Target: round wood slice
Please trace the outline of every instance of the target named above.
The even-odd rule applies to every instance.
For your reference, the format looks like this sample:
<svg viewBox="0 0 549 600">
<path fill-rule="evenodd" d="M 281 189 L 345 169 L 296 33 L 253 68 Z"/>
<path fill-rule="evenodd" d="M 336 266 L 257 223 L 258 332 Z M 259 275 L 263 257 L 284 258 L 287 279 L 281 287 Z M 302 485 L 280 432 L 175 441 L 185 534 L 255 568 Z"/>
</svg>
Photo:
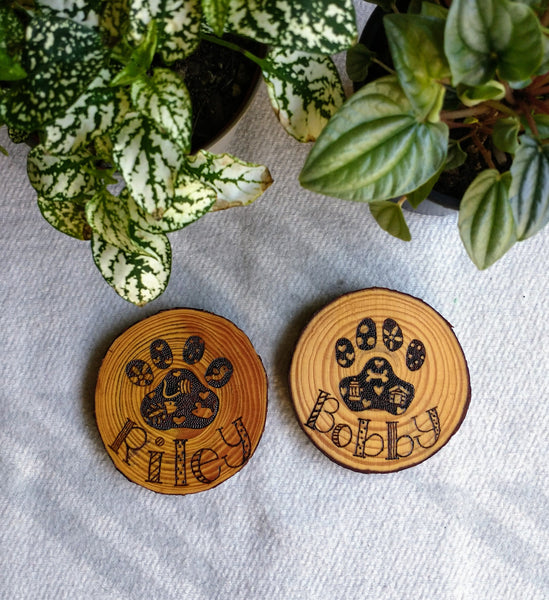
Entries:
<svg viewBox="0 0 549 600">
<path fill-rule="evenodd" d="M 256 448 L 264 429 L 267 406 L 267 379 L 263 365 L 246 335 L 231 322 L 217 315 L 193 309 L 174 309 L 157 314 L 134 325 L 115 340 L 105 356 L 99 372 L 95 398 L 96 420 L 105 448 L 117 468 L 130 480 L 153 491 L 169 494 L 189 494 L 212 488 L 238 472 L 249 460 Z"/>
<path fill-rule="evenodd" d="M 418 464 L 436 453 L 457 430 L 465 416 L 470 399 L 470 378 L 465 357 L 451 326 L 439 313 L 418 298 L 387 289 L 373 288 L 348 294 L 331 303 L 314 316 L 301 335 L 293 356 L 289 378 L 291 394 L 299 423 L 312 442 L 331 459 L 348 468 L 363 472 L 391 472 Z"/>
</svg>

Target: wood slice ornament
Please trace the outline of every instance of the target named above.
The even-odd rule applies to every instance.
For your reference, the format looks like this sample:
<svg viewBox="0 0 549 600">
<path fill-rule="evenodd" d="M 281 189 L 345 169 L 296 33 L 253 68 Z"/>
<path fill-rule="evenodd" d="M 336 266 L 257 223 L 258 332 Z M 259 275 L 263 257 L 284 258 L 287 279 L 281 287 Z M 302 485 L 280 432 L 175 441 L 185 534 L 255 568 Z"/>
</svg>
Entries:
<svg viewBox="0 0 549 600">
<path fill-rule="evenodd" d="M 105 448 L 117 468 L 130 480 L 153 491 L 168 494 L 188 494 L 210 489 L 237 473 L 248 461 L 256 449 L 264 429 L 267 406 L 267 377 L 261 361 L 247 336 L 230 321 L 212 313 L 193 309 L 175 309 L 163 312 L 140 321 L 117 338 L 108 351 L 100 368 L 95 395 L 96 420 Z"/>
<path fill-rule="evenodd" d="M 289 376 L 290 390 L 298 421 L 307 435 L 318 448 L 337 463 L 359 472 L 392 472 L 416 465 L 430 457 L 449 441 L 463 421 L 470 401 L 470 381 L 466 359 L 450 324 L 436 311 L 420 299 L 388 289 L 372 288 L 351 293 L 336 300 L 317 313 L 303 331 L 293 355 Z"/>
</svg>

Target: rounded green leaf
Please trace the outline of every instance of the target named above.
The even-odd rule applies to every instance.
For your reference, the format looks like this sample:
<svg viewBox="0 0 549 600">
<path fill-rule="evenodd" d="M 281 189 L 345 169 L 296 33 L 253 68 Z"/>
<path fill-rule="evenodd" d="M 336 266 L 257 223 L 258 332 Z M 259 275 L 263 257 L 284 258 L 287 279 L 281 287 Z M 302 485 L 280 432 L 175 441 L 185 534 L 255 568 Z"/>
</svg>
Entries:
<svg viewBox="0 0 549 600">
<path fill-rule="evenodd" d="M 501 78 L 510 81 L 519 81 L 527 79 L 536 72 L 543 58 L 543 47 L 541 26 L 535 14 L 530 7 L 510 0 L 453 0 L 446 23 L 445 36 L 445 51 L 451 67 L 454 84 L 465 83 L 473 86 L 483 84 L 492 79 L 496 70 Z"/>
<path fill-rule="evenodd" d="M 300 174 L 300 183 L 307 189 L 349 200 L 364 201 L 384 200 L 399 197 L 417 188 L 430 179 L 445 162 L 448 140 L 448 127 L 442 123 L 419 122 L 408 100 L 394 77 L 387 77 L 367 85 L 349 99 L 330 121 L 313 147 Z"/>
<path fill-rule="evenodd" d="M 459 97 L 463 104 L 469 107 L 475 106 L 487 100 L 499 100 L 505 98 L 505 87 L 498 81 L 494 80 L 478 86 L 468 86 L 461 84 L 458 86 L 457 90 Z"/>
<path fill-rule="evenodd" d="M 378 201 L 369 203 L 370 212 L 382 229 L 393 236 L 404 241 L 411 241 L 411 235 L 402 210 L 401 206 L 395 202 L 387 201 Z"/>
<path fill-rule="evenodd" d="M 346 71 L 349 78 L 355 82 L 363 82 L 367 77 L 369 69 L 372 62 L 372 58 L 375 57 L 375 53 L 368 49 L 364 44 L 358 43 L 349 49 L 346 54 Z"/>
<path fill-rule="evenodd" d="M 517 239 L 515 222 L 509 201 L 509 188 L 511 184 L 511 177 L 509 173 L 502 174 L 492 169 L 483 172 L 471 183 L 460 204 L 458 224 L 461 238 L 470 258 L 479 269 L 487 268 L 500 258 L 510 249 Z"/>
<path fill-rule="evenodd" d="M 495 123 L 492 138 L 496 147 L 503 152 L 511 154 L 515 154 L 519 146 L 518 135 L 521 127 L 520 120 L 517 118 L 510 117 L 508 118 L 501 119 Z"/>
<path fill-rule="evenodd" d="M 523 240 L 540 231 L 549 221 L 549 148 L 539 143 L 534 139 L 527 136 L 523 136 L 511 168 L 512 181 L 510 191 L 510 201 L 517 226 L 517 235 L 519 240 Z"/>
<path fill-rule="evenodd" d="M 420 119 L 427 119 L 435 122 L 439 120 L 439 115 L 444 99 L 445 87 L 439 82 L 450 77 L 450 69 L 444 51 L 444 21 L 437 18 L 406 14 L 395 14 L 384 17 L 384 25 L 399 81 L 402 88 Z"/>
</svg>

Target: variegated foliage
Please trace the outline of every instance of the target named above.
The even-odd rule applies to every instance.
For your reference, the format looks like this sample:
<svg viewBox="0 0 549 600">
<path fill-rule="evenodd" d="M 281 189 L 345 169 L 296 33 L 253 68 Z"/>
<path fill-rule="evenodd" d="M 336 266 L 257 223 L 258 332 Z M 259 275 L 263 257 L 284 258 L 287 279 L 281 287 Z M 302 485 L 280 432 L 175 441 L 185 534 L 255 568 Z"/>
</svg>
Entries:
<svg viewBox="0 0 549 600">
<path fill-rule="evenodd" d="M 236 33 L 251 37 L 263 43 L 290 50 L 328 55 L 345 50 L 352 44 L 356 36 L 355 14 L 352 0 L 230 0 L 227 19 L 227 28 Z"/>
<path fill-rule="evenodd" d="M 237 0 L 111 0 L 35 0 L 30 10 L 25 13 L 17 2 L 9 0 L 0 7 L 0 124 L 7 124 L 12 135 L 25 139 L 29 132 L 40 132 L 40 144 L 29 153 L 28 174 L 38 196 L 38 205 L 45 219 L 59 231 L 82 240 L 91 240 L 94 260 L 107 282 L 125 299 L 141 305 L 160 295 L 169 281 L 172 254 L 166 234 L 183 228 L 210 211 L 250 204 L 273 182 L 267 168 L 226 154 L 216 155 L 203 150 L 190 157 L 192 128 L 191 97 L 182 79 L 165 66 L 192 54 L 203 37 L 221 36 L 226 31 L 243 34 L 270 45 L 269 56 L 262 58 L 244 53 L 261 66 L 274 110 L 290 134 L 302 141 L 314 140 L 344 99 L 338 74 L 328 54 L 347 48 L 356 35 L 352 1 L 306 0 L 291 3 L 284 0 L 245 1 Z M 241 50 L 224 40 L 220 43 Z"/>
<path fill-rule="evenodd" d="M 298 140 L 304 142 L 315 141 L 332 116 L 343 103 L 345 98 L 343 90 L 336 67 L 330 57 L 308 54 L 303 52 L 275 49 L 270 52 L 264 63 L 263 72 L 272 106 L 285 130 Z"/>
</svg>

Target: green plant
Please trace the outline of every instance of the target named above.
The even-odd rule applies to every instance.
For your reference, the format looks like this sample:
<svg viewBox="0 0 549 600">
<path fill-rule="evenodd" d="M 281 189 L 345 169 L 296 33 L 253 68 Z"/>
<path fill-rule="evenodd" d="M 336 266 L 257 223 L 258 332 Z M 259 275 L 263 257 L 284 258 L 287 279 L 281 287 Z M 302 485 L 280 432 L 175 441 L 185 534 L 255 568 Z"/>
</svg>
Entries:
<svg viewBox="0 0 549 600">
<path fill-rule="evenodd" d="M 484 164 L 461 198 L 458 223 L 462 241 L 473 262 L 482 270 L 495 262 L 517 242 L 536 234 L 549 220 L 549 2 L 545 0 L 434 0 L 427 2 L 411 2 L 408 13 L 386 14 L 384 24 L 394 71 L 361 87 L 337 112 L 314 145 L 299 177 L 303 187 L 347 200 L 368 201 L 372 214 L 384 230 L 406 241 L 411 237 L 401 206 L 405 199 L 416 208 L 429 194 L 442 176 L 465 162 L 469 151 L 476 152 Z M 348 63 L 361 79 L 370 65 L 380 59 L 369 49 L 359 45 L 350 54 Z M 375 3 L 395 8 L 392 1 Z"/>
<path fill-rule="evenodd" d="M 330 55 L 349 47 L 357 35 L 352 1 L 310 0 L 289 3 L 284 0 L 158 0 L 153 3 L 136 0 L 3 0 L 0 4 L 0 125 L 7 125 L 12 141 L 34 140 L 28 159 L 29 180 L 36 190 L 41 213 L 55 228 L 78 239 L 90 240 L 94 261 L 108 283 L 124 298 L 140 306 L 157 297 L 167 286 L 171 265 L 171 248 L 166 234 L 182 228 L 209 211 L 252 202 L 272 183 L 268 168 L 225 154 L 216 156 L 205 150 L 191 152 L 192 103 L 185 84 L 171 66 L 194 53 L 203 39 L 241 53 L 261 67 L 274 110 L 287 131 L 299 141 L 313 140 L 344 99 L 341 81 Z M 270 46 L 266 56 L 257 56 L 223 35 L 226 31 Z"/>
</svg>

